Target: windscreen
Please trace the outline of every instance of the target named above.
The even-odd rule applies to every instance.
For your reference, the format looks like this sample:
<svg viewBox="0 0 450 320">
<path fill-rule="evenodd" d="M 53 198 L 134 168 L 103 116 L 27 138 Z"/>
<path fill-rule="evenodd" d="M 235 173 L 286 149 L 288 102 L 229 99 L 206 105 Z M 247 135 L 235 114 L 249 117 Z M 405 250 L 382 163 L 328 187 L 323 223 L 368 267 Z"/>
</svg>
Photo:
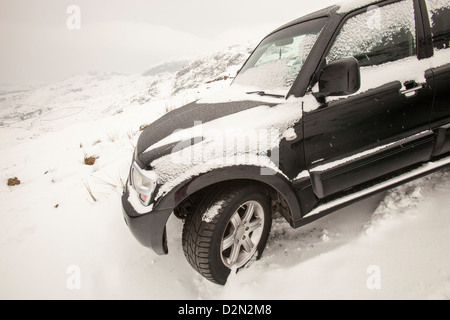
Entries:
<svg viewBox="0 0 450 320">
<path fill-rule="evenodd" d="M 327 18 L 320 18 L 295 25 L 281 30 L 269 36 L 264 40 L 260 44 L 247 61 L 241 70 L 232 85 L 244 86 L 247 91 L 258 91 L 285 96 L 299 73 L 325 24 Z"/>
</svg>

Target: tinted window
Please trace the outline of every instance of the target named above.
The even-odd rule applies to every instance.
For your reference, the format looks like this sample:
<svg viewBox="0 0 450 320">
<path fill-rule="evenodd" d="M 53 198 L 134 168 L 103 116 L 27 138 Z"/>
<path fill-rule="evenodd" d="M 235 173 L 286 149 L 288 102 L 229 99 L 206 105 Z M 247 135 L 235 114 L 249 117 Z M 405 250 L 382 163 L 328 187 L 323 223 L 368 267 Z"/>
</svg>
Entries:
<svg viewBox="0 0 450 320">
<path fill-rule="evenodd" d="M 394 61 L 415 55 L 416 51 L 415 44 L 415 26 L 413 0 L 407 0 L 381 7 L 375 6 L 371 6 L 363 13 L 352 17 L 345 22 L 338 36 L 327 57 L 327 63 L 335 60 L 352 56 L 359 60 L 360 66 L 372 66 Z"/>
<path fill-rule="evenodd" d="M 427 0 L 427 5 L 430 22 L 433 38 L 433 46 L 437 49 L 444 49 L 449 47 L 450 37 L 450 4 L 448 0 Z"/>
</svg>

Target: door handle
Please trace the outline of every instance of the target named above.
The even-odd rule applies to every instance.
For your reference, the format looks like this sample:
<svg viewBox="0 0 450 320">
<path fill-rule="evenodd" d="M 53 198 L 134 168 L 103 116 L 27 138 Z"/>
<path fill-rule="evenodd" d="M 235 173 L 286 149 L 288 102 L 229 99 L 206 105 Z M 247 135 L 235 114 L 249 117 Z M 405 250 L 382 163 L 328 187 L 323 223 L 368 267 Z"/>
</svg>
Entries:
<svg viewBox="0 0 450 320">
<path fill-rule="evenodd" d="M 415 86 L 411 88 L 403 89 L 405 90 L 400 90 L 400 92 L 401 94 L 406 96 L 407 97 L 412 97 L 416 95 L 418 91 L 424 88 L 426 86 L 422 84 L 419 85 L 415 84 Z"/>
</svg>

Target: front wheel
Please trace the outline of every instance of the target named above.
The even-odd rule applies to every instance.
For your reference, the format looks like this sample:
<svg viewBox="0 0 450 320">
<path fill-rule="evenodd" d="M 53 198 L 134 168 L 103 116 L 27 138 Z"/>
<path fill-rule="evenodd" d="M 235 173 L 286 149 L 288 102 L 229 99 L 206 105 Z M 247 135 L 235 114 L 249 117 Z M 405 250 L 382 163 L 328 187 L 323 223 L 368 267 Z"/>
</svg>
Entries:
<svg viewBox="0 0 450 320">
<path fill-rule="evenodd" d="M 186 257 L 192 267 L 210 281 L 220 284 L 225 284 L 231 269 L 238 269 L 244 266 L 254 257 L 258 259 L 263 251 L 269 235 L 272 222 L 270 200 L 264 189 L 256 185 L 245 185 L 234 186 L 230 185 L 212 190 L 207 195 L 200 203 L 193 214 L 186 218 L 183 230 L 183 249 Z"/>
</svg>

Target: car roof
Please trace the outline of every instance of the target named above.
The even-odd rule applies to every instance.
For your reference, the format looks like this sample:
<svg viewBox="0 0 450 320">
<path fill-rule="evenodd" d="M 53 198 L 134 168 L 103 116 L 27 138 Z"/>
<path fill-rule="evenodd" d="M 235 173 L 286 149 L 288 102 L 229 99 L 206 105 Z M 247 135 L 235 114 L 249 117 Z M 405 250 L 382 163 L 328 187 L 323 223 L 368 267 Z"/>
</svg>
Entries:
<svg viewBox="0 0 450 320">
<path fill-rule="evenodd" d="M 386 0 L 349 0 L 345 1 L 337 2 L 336 4 L 320 10 L 306 15 L 283 25 L 272 32 L 271 34 L 278 31 L 296 24 L 315 19 L 332 15 L 336 15 L 343 16 L 349 12 L 370 5 L 375 5 L 379 3 L 386 2 Z"/>
</svg>

